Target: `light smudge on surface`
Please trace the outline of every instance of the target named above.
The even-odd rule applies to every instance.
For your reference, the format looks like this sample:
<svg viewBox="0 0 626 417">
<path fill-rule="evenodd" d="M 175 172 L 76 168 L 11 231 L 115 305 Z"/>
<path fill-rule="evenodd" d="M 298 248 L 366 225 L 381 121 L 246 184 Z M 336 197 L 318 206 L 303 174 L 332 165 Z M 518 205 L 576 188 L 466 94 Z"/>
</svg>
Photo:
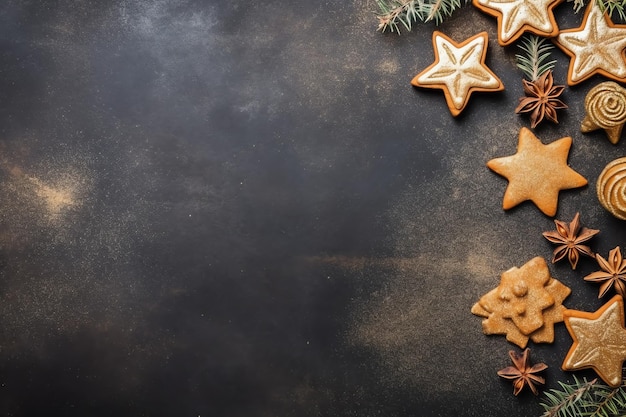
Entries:
<svg viewBox="0 0 626 417">
<path fill-rule="evenodd" d="M 43 200 L 51 217 L 58 217 L 62 211 L 62 210 L 76 206 L 77 203 L 74 198 L 74 194 L 73 190 L 66 188 L 56 188 L 47 185 L 37 178 L 33 177 L 26 177 L 35 187 L 36 194 Z"/>
<path fill-rule="evenodd" d="M 7 198 L 0 199 L 0 244 L 4 264 L 0 272 L 2 287 L 0 294 L 0 313 L 4 317 L 2 330 L 13 337 L 4 339 L 2 348 L 7 351 L 38 351 L 54 334 L 74 334 L 87 326 L 137 328 L 141 316 L 133 308 L 133 303 L 141 300 L 141 284 L 133 273 L 131 254 L 134 231 L 142 230 L 150 237 L 145 225 L 135 222 L 140 213 L 121 210 L 117 207 L 107 207 L 106 202 L 98 199 L 95 190 L 103 174 L 97 170 L 97 160 L 87 150 L 77 146 L 53 150 L 48 149 L 33 135 L 17 142 L 5 141 L 2 150 L 0 189 Z M 123 160 L 113 161 L 120 169 L 131 170 L 131 164 Z M 137 204 L 131 201 L 128 209 Z"/>
</svg>

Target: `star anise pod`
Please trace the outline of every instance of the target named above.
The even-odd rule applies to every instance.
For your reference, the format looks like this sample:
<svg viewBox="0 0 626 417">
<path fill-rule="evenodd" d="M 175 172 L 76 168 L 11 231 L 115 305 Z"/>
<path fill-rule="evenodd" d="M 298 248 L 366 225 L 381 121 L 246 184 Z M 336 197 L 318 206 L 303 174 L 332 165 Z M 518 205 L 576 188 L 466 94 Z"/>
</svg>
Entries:
<svg viewBox="0 0 626 417">
<path fill-rule="evenodd" d="M 526 348 L 521 354 L 518 354 L 514 351 L 509 351 L 509 355 L 512 359 L 513 365 L 505 368 L 497 372 L 500 377 L 513 380 L 514 390 L 514 395 L 517 396 L 527 384 L 535 395 L 538 395 L 538 391 L 535 384 L 545 384 L 545 378 L 535 375 L 535 374 L 548 368 L 548 366 L 542 362 L 531 366 L 529 357 L 530 349 Z"/>
<path fill-rule="evenodd" d="M 572 268 L 575 270 L 581 253 L 591 257 L 595 257 L 589 246 L 581 244 L 590 239 L 599 232 L 599 230 L 580 227 L 579 214 L 577 212 L 572 221 L 568 224 L 562 221 L 554 220 L 556 227 L 556 231 L 551 231 L 543 232 L 543 236 L 551 242 L 559 245 L 554 249 L 552 263 L 555 263 L 567 256 Z"/>
<path fill-rule="evenodd" d="M 616 292 L 623 297 L 626 297 L 626 260 L 623 259 L 619 246 L 610 251 L 608 258 L 606 260 L 598 254 L 596 254 L 596 259 L 602 270 L 594 272 L 584 277 L 584 280 L 592 282 L 603 282 L 599 290 L 599 298 L 603 297 L 608 292 L 611 287 L 614 287 Z"/>
<path fill-rule="evenodd" d="M 567 109 L 569 107 L 558 98 L 564 90 L 565 86 L 561 85 L 554 85 L 553 80 L 552 70 L 547 70 L 537 79 L 533 81 L 529 81 L 522 79 L 525 96 L 519 99 L 519 104 L 515 110 L 516 113 L 524 113 L 531 112 L 531 128 L 535 128 L 545 117 L 555 123 L 558 123 L 556 109 Z"/>
</svg>

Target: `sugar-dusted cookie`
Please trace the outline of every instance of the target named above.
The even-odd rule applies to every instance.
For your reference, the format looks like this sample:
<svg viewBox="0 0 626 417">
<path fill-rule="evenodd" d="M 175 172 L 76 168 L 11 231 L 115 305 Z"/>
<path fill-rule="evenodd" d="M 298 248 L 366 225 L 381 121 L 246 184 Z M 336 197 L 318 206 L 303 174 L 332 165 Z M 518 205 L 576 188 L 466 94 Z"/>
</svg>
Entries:
<svg viewBox="0 0 626 417">
<path fill-rule="evenodd" d="M 500 79 L 486 66 L 485 62 L 488 44 L 488 32 L 482 32 L 460 43 L 455 42 L 444 34 L 434 30 L 432 39 L 435 57 L 435 62 L 413 78 L 411 84 L 417 87 L 439 89 L 443 90 L 448 107 L 453 116 L 458 116 L 466 106 L 472 92 L 491 92 L 504 90 L 504 86 Z"/>
<path fill-rule="evenodd" d="M 626 63 L 624 52 L 626 45 L 626 25 L 614 25 L 606 13 L 601 10 L 596 1 L 590 1 L 585 13 L 581 27 L 572 29 L 562 30 L 553 42 L 570 57 L 567 82 L 570 86 L 575 85 L 589 78 L 595 74 L 599 74 L 616 81 L 626 81 Z"/>
<path fill-rule="evenodd" d="M 592 88 L 587 94 L 585 98 L 585 108 L 586 114 L 581 126 L 581 132 L 586 133 L 599 129 L 603 129 L 606 133 L 611 143 L 616 144 L 619 142 L 624 125 L 626 122 L 626 89 L 612 81 L 607 81 L 599 84 Z"/>
<path fill-rule="evenodd" d="M 568 371 L 590 368 L 596 371 L 602 380 L 612 387 L 619 387 L 622 382 L 622 369 L 623 363 L 626 359 L 626 331 L 624 319 L 624 304 L 621 295 L 616 295 L 598 310 L 593 313 L 567 309 L 564 313 L 564 320 L 568 331 L 573 340 L 573 344 L 567 354 L 562 365 L 562 369 Z"/>
<path fill-rule="evenodd" d="M 555 6 L 562 2 L 562 0 L 512 0 L 508 1 L 496 0 L 473 0 L 472 4 L 482 11 L 497 18 L 498 30 L 498 41 L 500 45 L 506 46 L 514 42 L 526 32 L 530 32 L 543 37 L 551 37 L 555 36 L 560 32 L 552 11 Z"/>
<path fill-rule="evenodd" d="M 504 318 L 502 315 L 494 314 L 483 307 L 480 301 L 472 306 L 471 312 L 475 315 L 485 318 L 482 322 L 483 333 L 487 335 L 505 335 L 507 340 L 523 348 L 527 345 L 530 336 L 522 333 L 511 319 Z M 489 299 L 494 297 L 498 297 L 499 288 L 495 288 L 480 299 Z"/>
<path fill-rule="evenodd" d="M 559 192 L 563 190 L 581 187 L 587 184 L 587 180 L 581 175 L 568 166 L 567 161 L 572 141 L 571 137 L 564 137 L 545 146 L 528 128 L 520 128 L 517 153 L 513 155 L 489 160 L 487 165 L 490 169 L 507 179 L 509 183 L 505 192 L 503 202 L 503 209 L 507 210 L 525 201 L 530 200 L 545 214 L 549 216 L 555 216 L 557 209 Z"/>
<path fill-rule="evenodd" d="M 523 348 L 527 345 L 529 339 L 536 343 L 552 343 L 554 339 L 554 324 L 562 321 L 565 308 L 562 304 L 565 299 L 570 293 L 570 289 L 559 281 L 550 276 L 546 261 L 540 257 L 535 257 L 520 268 L 512 268 L 502 274 L 500 284 L 483 296 L 472 306 L 471 313 L 484 318 L 482 324 L 483 332 L 488 335 L 505 335 L 507 340 Z"/>
<path fill-rule="evenodd" d="M 501 317 L 511 319 L 517 327 L 523 334 L 528 335 L 539 328 L 544 324 L 543 311 L 554 304 L 555 300 L 545 288 L 551 277 L 545 262 L 540 256 L 526 263 L 520 268 L 514 267 L 502 273 L 497 292 L 488 294 L 480 299 L 480 304 L 487 310 Z"/>
<path fill-rule="evenodd" d="M 487 335 L 506 335 L 506 340 L 522 348 L 526 347 L 529 340 L 535 343 L 553 343 L 555 335 L 554 330 L 554 324 L 558 323 L 563 321 L 563 313 L 566 308 L 561 304 L 564 300 L 571 292 L 569 288 L 556 279 L 552 279 L 555 285 L 548 285 L 546 288 L 555 299 L 555 304 L 547 308 L 543 312 L 544 323 L 540 328 L 528 335 L 523 334 L 515 325 L 511 319 L 507 319 L 495 314 L 490 313 L 480 306 L 480 303 L 476 303 L 472 309 L 472 313 L 478 316 L 486 318 L 482 323 L 483 333 Z"/>
<path fill-rule="evenodd" d="M 543 326 L 530 335 L 532 341 L 536 343 L 552 343 L 554 340 L 554 325 L 563 321 L 563 314 L 566 308 L 562 303 L 571 294 L 571 289 L 561 282 L 554 278 L 551 278 L 545 288 L 553 297 L 555 301 L 554 305 L 544 310 L 543 314 L 544 322 Z"/>
<path fill-rule="evenodd" d="M 596 188 L 598 200 L 604 208 L 616 217 L 622 220 L 626 220 L 626 157 L 622 157 L 608 163 L 598 177 Z"/>
</svg>

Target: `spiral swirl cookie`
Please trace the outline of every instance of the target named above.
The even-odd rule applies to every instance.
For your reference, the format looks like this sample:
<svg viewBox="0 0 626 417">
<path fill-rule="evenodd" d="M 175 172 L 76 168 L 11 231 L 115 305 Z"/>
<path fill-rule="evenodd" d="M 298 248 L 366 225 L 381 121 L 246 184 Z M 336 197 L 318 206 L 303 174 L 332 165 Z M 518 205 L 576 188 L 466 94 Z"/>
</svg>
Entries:
<svg viewBox="0 0 626 417">
<path fill-rule="evenodd" d="M 585 106 L 586 114 L 581 126 L 581 132 L 586 133 L 599 129 L 604 129 L 611 143 L 617 144 L 620 139 L 622 129 L 626 121 L 626 89 L 616 83 L 611 81 L 606 81 L 599 84 L 592 88 L 587 94 L 585 98 Z"/>
<path fill-rule="evenodd" d="M 597 183 L 597 195 L 599 200 L 603 207 L 616 217 L 626 221 L 626 157 L 622 157 L 611 162 L 604 168 L 599 177 Z"/>
</svg>

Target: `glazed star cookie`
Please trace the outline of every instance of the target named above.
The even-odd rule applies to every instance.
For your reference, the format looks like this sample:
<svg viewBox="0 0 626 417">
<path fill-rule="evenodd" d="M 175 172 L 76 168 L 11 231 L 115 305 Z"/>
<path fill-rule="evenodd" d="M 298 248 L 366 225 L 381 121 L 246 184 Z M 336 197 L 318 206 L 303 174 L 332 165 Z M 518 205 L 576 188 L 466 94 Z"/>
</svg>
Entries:
<svg viewBox="0 0 626 417">
<path fill-rule="evenodd" d="M 572 141 L 571 137 L 564 137 L 545 146 L 528 128 L 520 128 L 517 153 L 510 156 L 492 159 L 487 164 L 488 168 L 507 179 L 509 183 L 504 194 L 503 209 L 507 210 L 525 201 L 530 200 L 545 214 L 552 217 L 556 214 L 558 203 L 559 192 L 563 190 L 581 187 L 587 184 L 587 180 L 581 175 L 568 166 L 567 161 Z"/>
<path fill-rule="evenodd" d="M 626 47 L 626 25 L 614 25 L 610 19 L 600 8 L 595 1 L 591 1 L 586 10 L 581 27 L 561 31 L 554 43 L 570 57 L 567 82 L 571 87 L 589 78 L 595 74 L 599 74 L 616 81 L 626 81 L 626 60 L 623 52 Z"/>
<path fill-rule="evenodd" d="M 482 323 L 483 333 L 490 335 L 505 335 L 507 340 L 523 348 L 527 345 L 529 339 L 536 343 L 552 343 L 554 339 L 554 324 L 563 321 L 563 312 L 565 308 L 562 303 L 572 290 L 551 276 L 545 260 L 538 256 L 519 268 L 514 267 L 503 273 L 499 285 L 481 297 L 479 301 L 473 305 L 471 312 L 476 315 L 485 318 Z"/>
<path fill-rule="evenodd" d="M 497 0 L 473 0 L 472 4 L 482 11 L 497 18 L 498 30 L 498 41 L 501 46 L 506 46 L 514 42 L 526 32 L 530 32 L 543 37 L 552 37 L 557 35 L 559 31 L 553 12 L 553 8 L 563 1 L 561 0 L 511 0 L 507 1 Z"/>
<path fill-rule="evenodd" d="M 616 295 L 598 310 L 593 313 L 567 309 L 564 313 L 564 320 L 568 331 L 573 340 L 573 344 L 567 354 L 562 365 L 562 370 L 571 371 L 589 368 L 595 370 L 602 380 L 610 386 L 615 388 L 620 386 L 622 381 L 622 366 L 626 358 L 626 330 L 624 320 L 624 304 L 621 295 Z"/>
<path fill-rule="evenodd" d="M 458 116 L 465 108 L 472 92 L 492 92 L 504 90 L 504 86 L 501 81 L 485 64 L 488 42 L 488 32 L 482 32 L 460 43 L 455 42 L 444 34 L 434 30 L 432 39 L 435 57 L 435 62 L 413 78 L 411 84 L 417 87 L 437 89 L 442 89 L 449 109 L 453 116 Z"/>
</svg>

